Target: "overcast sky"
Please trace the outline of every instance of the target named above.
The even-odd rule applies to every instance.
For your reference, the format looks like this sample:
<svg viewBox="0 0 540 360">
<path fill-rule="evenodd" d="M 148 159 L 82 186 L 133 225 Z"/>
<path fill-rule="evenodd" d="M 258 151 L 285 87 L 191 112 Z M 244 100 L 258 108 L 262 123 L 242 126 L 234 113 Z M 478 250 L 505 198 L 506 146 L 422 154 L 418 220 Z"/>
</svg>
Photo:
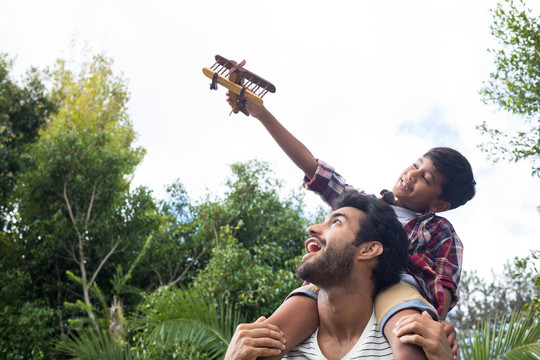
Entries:
<svg viewBox="0 0 540 360">
<path fill-rule="evenodd" d="M 52 66 L 57 58 L 80 58 L 68 49 L 74 39 L 114 59 L 114 71 L 128 80 L 131 97 L 129 112 L 138 137 L 137 143 L 148 151 L 132 182 L 150 187 L 158 198 L 164 196 L 164 187 L 179 178 L 194 200 L 209 191 L 219 196 L 231 163 L 256 158 L 274 165 L 276 177 L 285 181 L 284 193 L 299 187 L 302 174 L 282 153 L 258 122 L 241 114 L 230 116 L 223 89 L 211 92 L 201 69 L 213 64 L 215 53 L 238 61 L 246 59 L 245 67 L 276 84 L 277 92 L 264 97 L 266 107 L 318 157 L 334 165 L 349 183 L 372 193 L 392 187 L 401 171 L 433 146 L 450 146 L 462 152 L 471 161 L 477 182 L 477 196 L 463 207 L 442 214 L 452 222 L 465 246 L 464 268 L 488 275 L 491 269 L 499 273 L 506 261 L 539 247 L 540 179 L 531 177 L 530 163 L 492 165 L 476 147 L 483 139 L 474 127 L 485 120 L 494 126 L 505 128 L 520 121 L 481 102 L 478 91 L 494 68 L 492 56 L 486 49 L 496 46 L 489 29 L 492 18 L 489 9 L 495 7 L 496 1 L 479 0 L 437 1 L 204 1 L 50 1 L 0 0 L 0 51 L 16 58 L 14 74 L 19 76 L 31 66 Z M 314 194 L 306 194 L 309 210 L 321 203 Z"/>
</svg>

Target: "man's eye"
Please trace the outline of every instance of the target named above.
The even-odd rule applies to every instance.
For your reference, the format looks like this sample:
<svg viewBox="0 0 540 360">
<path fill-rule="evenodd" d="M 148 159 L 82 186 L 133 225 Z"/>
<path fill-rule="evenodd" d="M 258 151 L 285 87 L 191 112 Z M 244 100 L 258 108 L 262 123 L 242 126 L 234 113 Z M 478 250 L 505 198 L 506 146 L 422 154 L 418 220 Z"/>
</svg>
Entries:
<svg viewBox="0 0 540 360">
<path fill-rule="evenodd" d="M 413 167 L 416 169 L 418 169 L 418 165 L 415 163 L 413 163 Z"/>
</svg>

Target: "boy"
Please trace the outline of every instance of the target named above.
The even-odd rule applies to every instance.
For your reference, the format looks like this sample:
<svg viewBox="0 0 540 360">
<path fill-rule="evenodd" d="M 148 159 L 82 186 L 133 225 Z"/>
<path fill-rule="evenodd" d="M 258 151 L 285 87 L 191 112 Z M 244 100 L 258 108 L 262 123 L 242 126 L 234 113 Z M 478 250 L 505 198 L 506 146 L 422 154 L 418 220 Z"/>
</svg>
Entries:
<svg viewBox="0 0 540 360">
<path fill-rule="evenodd" d="M 395 359 L 426 358 L 420 348 L 402 343 L 393 333 L 396 324 L 404 315 L 427 311 L 435 318 L 439 317 L 444 320 L 449 309 L 454 306 L 458 298 L 458 284 L 461 270 L 462 246 L 449 221 L 434 214 L 463 205 L 475 195 L 475 183 L 469 162 L 455 150 L 447 148 L 436 148 L 429 151 L 401 173 L 393 189 L 393 196 L 383 196 L 391 202 L 408 235 L 410 259 L 407 269 L 410 274 L 404 274 L 402 283 L 382 291 L 375 299 L 375 304 L 378 322 L 391 345 Z M 266 108 L 247 103 L 246 108 L 250 115 L 258 119 L 288 156 L 305 174 L 304 187 L 317 193 L 330 205 L 342 192 L 352 189 L 333 168 L 315 158 L 305 146 L 284 128 Z M 314 331 L 318 323 L 316 311 L 316 290 L 310 284 L 293 293 L 267 321 L 281 328 L 288 342 L 284 353 Z M 457 343 L 451 338 L 453 350 L 457 355 Z M 291 296 L 302 293 L 309 296 Z"/>
</svg>

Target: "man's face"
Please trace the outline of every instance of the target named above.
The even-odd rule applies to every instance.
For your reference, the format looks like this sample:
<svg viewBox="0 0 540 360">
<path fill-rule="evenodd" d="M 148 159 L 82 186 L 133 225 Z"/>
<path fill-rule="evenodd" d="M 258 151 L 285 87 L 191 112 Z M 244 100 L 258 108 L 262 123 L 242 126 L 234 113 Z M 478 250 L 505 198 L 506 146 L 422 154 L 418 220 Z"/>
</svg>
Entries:
<svg viewBox="0 0 540 360">
<path fill-rule="evenodd" d="M 416 212 L 423 212 L 430 208 L 435 201 L 437 201 L 442 191 L 442 185 L 444 178 L 442 174 L 435 168 L 432 161 L 428 158 L 422 157 L 404 170 L 398 179 L 393 189 L 393 193 L 403 207 L 407 208 Z"/>
<path fill-rule="evenodd" d="M 307 253 L 303 258 L 302 262 L 297 269 L 297 273 L 299 277 L 322 288 L 338 284 L 350 274 L 357 248 L 353 244 L 360 229 L 359 221 L 364 215 L 360 210 L 350 207 L 345 207 L 337 210 L 328 215 L 323 223 L 310 226 L 307 230 L 310 237 L 305 242 Z"/>
</svg>

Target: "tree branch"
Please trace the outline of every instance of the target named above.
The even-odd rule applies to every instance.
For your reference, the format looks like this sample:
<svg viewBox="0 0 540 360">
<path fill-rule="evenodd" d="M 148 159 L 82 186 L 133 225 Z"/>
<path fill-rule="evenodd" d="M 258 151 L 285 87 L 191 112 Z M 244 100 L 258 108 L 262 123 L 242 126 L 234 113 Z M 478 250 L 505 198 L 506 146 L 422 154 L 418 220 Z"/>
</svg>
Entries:
<svg viewBox="0 0 540 360">
<path fill-rule="evenodd" d="M 106 255 L 101 261 L 98 267 L 94 272 L 91 279 L 88 284 L 91 286 L 95 280 L 97 276 L 101 269 L 108 259 L 115 251 L 121 240 L 120 236 L 117 241 Z"/>
<path fill-rule="evenodd" d="M 193 259 L 192 260 L 180 275 L 175 280 L 168 284 L 170 285 L 174 285 L 183 279 L 183 278 L 187 272 L 194 264 L 198 259 L 200 259 L 206 250 L 206 246 L 203 246 L 203 248 L 201 252 Z"/>
<path fill-rule="evenodd" d="M 95 200 L 97 186 L 101 177 L 101 173 L 100 175 L 98 175 L 93 185 L 92 192 L 90 199 L 90 202 L 88 206 L 87 213 L 85 220 L 84 227 L 87 228 L 89 221 L 91 213 L 93 206 L 94 198 Z"/>
<path fill-rule="evenodd" d="M 79 230 L 72 210 L 71 203 L 68 196 L 67 191 L 67 177 L 64 181 L 63 186 L 63 196 L 64 202 L 67 208 L 70 219 L 77 234 L 79 238 L 81 238 L 81 234 Z"/>
</svg>

